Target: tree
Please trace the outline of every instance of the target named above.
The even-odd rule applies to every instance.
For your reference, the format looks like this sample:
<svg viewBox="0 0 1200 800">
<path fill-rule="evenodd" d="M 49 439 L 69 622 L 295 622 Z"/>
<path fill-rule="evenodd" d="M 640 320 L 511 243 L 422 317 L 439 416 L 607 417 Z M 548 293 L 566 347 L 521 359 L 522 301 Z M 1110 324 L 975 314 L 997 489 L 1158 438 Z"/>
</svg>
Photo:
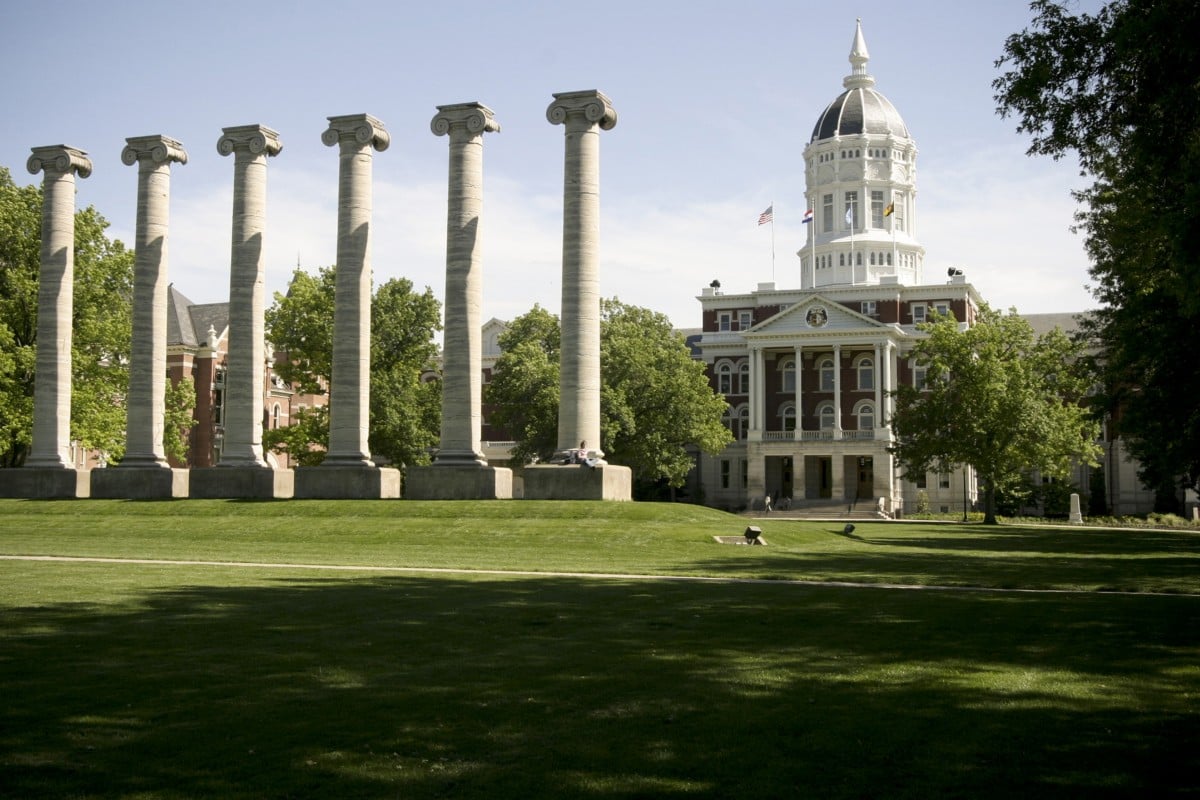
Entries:
<svg viewBox="0 0 1200 800">
<path fill-rule="evenodd" d="M 440 305 L 429 289 L 418 295 L 408 279 L 392 279 L 378 288 L 372 298 L 369 445 L 373 454 L 398 465 L 427 463 L 429 449 L 437 445 L 440 425 L 440 383 L 421 381 L 421 373 L 435 362 L 438 351 L 432 333 L 440 328 Z M 273 346 L 286 354 L 275 366 L 277 374 L 305 394 L 327 394 L 332 368 L 335 267 L 325 267 L 314 276 L 296 269 L 286 295 L 276 293 L 272 307 L 266 313 L 266 329 Z M 300 465 L 320 464 L 328 445 L 329 427 L 328 410 L 321 409 L 299 414 L 294 425 L 265 432 L 263 443 L 277 452 L 288 452 Z"/>
<path fill-rule="evenodd" d="M 126 397 L 132 321 L 133 253 L 105 234 L 109 223 L 91 206 L 75 213 L 71 437 L 84 448 L 100 450 L 112 460 L 118 460 L 125 449 Z M 0 386 L 0 466 L 11 467 L 23 465 L 31 444 L 41 239 L 42 187 L 36 186 L 16 187 L 8 170 L 0 167 Z"/>
<path fill-rule="evenodd" d="M 720 453 L 733 439 L 721 418 L 728 406 L 723 397 L 712 390 L 703 362 L 694 359 L 682 335 L 674 331 L 666 315 L 611 299 L 602 303 L 601 342 L 602 382 L 602 441 L 612 461 L 632 467 L 635 479 L 645 482 L 665 482 L 670 488 L 682 487 L 695 463 L 687 449 L 690 444 L 709 454 Z"/>
<path fill-rule="evenodd" d="M 168 377 L 165 383 L 163 445 L 166 456 L 176 464 L 183 464 L 187 462 L 190 430 L 195 423 L 193 412 L 195 404 L 195 382 L 189 375 L 174 383 Z"/>
<path fill-rule="evenodd" d="M 906 472 L 947 471 L 958 465 L 970 465 L 978 472 L 984 491 L 985 523 L 996 524 L 996 492 L 1019 484 L 1025 472 L 1035 471 L 1061 480 L 1067 477 L 1073 460 L 1093 464 L 1097 451 L 1098 424 L 1081 404 L 1091 380 L 1082 360 L 1082 347 L 1057 330 L 1036 338 L 1030 325 L 1014 312 L 1004 316 L 984 306 L 974 326 L 962 330 L 952 317 L 941 316 L 919 327 L 928 335 L 914 347 L 913 358 L 927 369 L 926 387 L 901 386 L 895 393 L 896 407 L 891 423 L 897 440 L 891 449 Z"/>
<path fill-rule="evenodd" d="M 1032 27 L 1009 37 L 997 66 L 1006 69 L 994 83 L 999 114 L 1018 118 L 1018 131 L 1033 135 L 1029 154 L 1061 158 L 1073 152 L 1091 185 L 1075 194 L 1086 207 L 1075 218 L 1092 262 L 1093 292 L 1103 306 L 1088 322 L 1086 333 L 1101 352 L 1105 393 L 1095 406 L 1119 417 L 1120 433 L 1139 462 L 1141 480 L 1170 500 L 1179 477 L 1194 488 L 1200 479 L 1200 376 L 1184 354 L 1200 325 L 1200 90 L 1200 50 L 1194 36 L 1200 25 L 1200 5 L 1190 0 L 1115 0 L 1093 15 L 1071 13 L 1063 3 L 1035 0 Z"/>
<path fill-rule="evenodd" d="M 494 367 L 491 383 L 486 387 L 485 402 L 492 407 L 492 423 L 506 430 L 516 442 L 511 457 L 521 463 L 550 460 L 557 448 L 557 423 L 560 393 L 560 329 L 557 317 L 536 304 L 528 313 L 513 320 L 499 336 L 498 343 L 502 352 Z"/>
<path fill-rule="evenodd" d="M 702 363 L 693 359 L 683 337 L 674 331 L 665 315 L 612 300 L 603 301 L 601 325 L 601 446 L 610 461 L 631 467 L 636 480 L 644 484 L 662 481 L 672 488 L 682 486 L 693 465 L 688 446 L 695 446 L 707 452 L 718 452 L 733 439 L 720 420 L 727 404 L 711 389 Z M 486 398 L 493 408 L 492 419 L 517 440 L 513 458 L 522 461 L 550 458 L 557 448 L 560 345 L 558 318 L 537 305 L 529 313 L 511 322 L 499 339 L 502 350 Z"/>
</svg>

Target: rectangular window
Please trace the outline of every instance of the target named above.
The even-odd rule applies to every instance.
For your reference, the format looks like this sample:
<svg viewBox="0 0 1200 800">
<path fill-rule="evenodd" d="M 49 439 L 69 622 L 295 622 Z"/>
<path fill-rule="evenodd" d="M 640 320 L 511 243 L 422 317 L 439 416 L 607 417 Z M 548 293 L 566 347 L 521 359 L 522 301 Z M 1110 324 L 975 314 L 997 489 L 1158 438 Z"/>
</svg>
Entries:
<svg viewBox="0 0 1200 800">
<path fill-rule="evenodd" d="M 950 314 L 950 307 L 948 303 L 943 302 L 939 302 L 934 305 L 935 310 L 937 314 L 945 316 Z"/>
<path fill-rule="evenodd" d="M 876 301 L 861 301 L 861 313 L 865 315 L 874 317 L 877 313 Z"/>
<path fill-rule="evenodd" d="M 823 209 L 822 212 L 822 220 L 823 232 L 832 232 L 834 221 L 834 207 L 833 203 L 834 197 L 832 193 L 823 195 L 822 202 Z"/>
<path fill-rule="evenodd" d="M 721 312 L 718 317 L 719 321 L 718 330 L 722 332 L 729 332 L 731 329 L 731 314 L 728 312 Z"/>
<path fill-rule="evenodd" d="M 949 473 L 939 473 L 939 489 L 950 489 L 951 481 Z"/>
<path fill-rule="evenodd" d="M 871 203 L 872 227 L 879 229 L 884 228 L 884 208 L 883 191 L 877 190 L 871 191 Z"/>
<path fill-rule="evenodd" d="M 720 465 L 720 484 L 722 489 L 728 489 L 730 486 L 730 460 L 721 460 Z"/>
<path fill-rule="evenodd" d="M 924 391 L 927 387 L 927 368 L 923 366 L 917 366 L 913 368 L 913 387 L 919 391 Z"/>
<path fill-rule="evenodd" d="M 739 311 L 739 330 L 749 330 L 752 326 L 752 311 Z"/>
<path fill-rule="evenodd" d="M 893 214 L 895 230 L 902 232 L 906 230 L 905 223 L 905 202 L 903 196 L 898 194 L 893 194 L 893 201 L 894 210 Z"/>
<path fill-rule="evenodd" d="M 927 489 L 927 475 L 923 473 L 915 477 L 915 484 L 918 489 Z"/>
<path fill-rule="evenodd" d="M 926 320 L 926 305 L 922 303 L 912 303 L 912 315 L 913 323 L 916 324 L 924 323 Z"/>
<path fill-rule="evenodd" d="M 741 487 L 744 491 L 748 486 L 748 462 L 745 459 L 739 460 L 740 468 Z"/>
</svg>

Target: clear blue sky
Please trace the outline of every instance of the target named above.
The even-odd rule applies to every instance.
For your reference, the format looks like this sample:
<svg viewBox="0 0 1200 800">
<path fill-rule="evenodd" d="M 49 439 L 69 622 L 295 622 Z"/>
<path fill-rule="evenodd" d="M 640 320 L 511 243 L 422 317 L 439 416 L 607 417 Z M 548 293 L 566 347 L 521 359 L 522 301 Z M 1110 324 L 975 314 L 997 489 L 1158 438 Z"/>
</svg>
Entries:
<svg viewBox="0 0 1200 800">
<path fill-rule="evenodd" d="M 101 2 L 70 0 L 0 0 L 5 111 L 0 121 L 0 161 L 20 184 L 35 182 L 24 167 L 31 147 L 65 142 L 91 154 L 94 175 L 78 182 L 78 204 L 95 206 L 112 223 L 111 234 L 130 243 L 135 223 L 136 170 L 119 161 L 126 137 L 165 133 L 183 142 L 191 161 L 173 168 L 169 268 L 175 285 L 197 303 L 227 300 L 233 164 L 214 148 L 224 126 L 260 123 L 278 130 L 285 149 L 268 165 L 267 292 L 283 291 L 297 261 L 309 271 L 335 261 L 337 152 L 319 141 L 328 116 L 366 112 L 385 122 L 392 146 L 375 157 L 373 265 L 377 282 L 401 275 L 443 297 L 447 140 L 428 129 L 436 106 L 474 100 L 492 107 L 503 130 L 485 137 L 484 317 L 512 318 L 536 304 L 559 310 L 563 130 L 544 119 L 553 92 L 600 88 L 613 100 L 620 122 L 601 138 L 601 292 L 664 312 L 680 327 L 699 326 L 699 290 L 716 277 L 730 294 L 773 279 L 781 288 L 800 284 L 796 251 L 804 242 L 802 153 L 818 114 L 841 91 L 857 17 L 861 17 L 877 87 L 899 110 L 918 144 L 918 235 L 926 250 L 926 282 L 942 281 L 947 266 L 961 267 L 992 305 L 1026 312 L 1077 311 L 1092 307 L 1082 240 L 1069 231 L 1075 206 L 1068 193 L 1081 182 L 1073 165 L 1026 157 L 1027 140 L 995 114 L 991 86 L 1004 38 L 1029 24 L 1030 11 L 1020 0 L 970 4 L 947 0 L 823 4 L 760 0 L 608 0 L 602 3 L 525 2 L 385 3 Z M 758 214 L 774 202 L 774 261 L 770 226 L 757 227 Z"/>
</svg>

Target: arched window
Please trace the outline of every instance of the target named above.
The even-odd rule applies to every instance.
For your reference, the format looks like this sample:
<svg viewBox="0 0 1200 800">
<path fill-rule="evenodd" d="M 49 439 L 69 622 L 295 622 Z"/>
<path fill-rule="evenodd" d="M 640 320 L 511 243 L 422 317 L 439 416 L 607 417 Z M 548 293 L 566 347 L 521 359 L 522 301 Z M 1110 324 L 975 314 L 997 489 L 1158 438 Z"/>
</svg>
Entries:
<svg viewBox="0 0 1200 800">
<path fill-rule="evenodd" d="M 875 416 L 873 403 L 869 402 L 862 402 L 856 407 L 855 412 L 857 419 L 857 428 L 861 431 L 872 430 L 875 425 Z"/>
<path fill-rule="evenodd" d="M 795 378 L 796 376 L 794 359 L 786 359 L 781 364 L 780 369 L 782 373 L 782 391 L 787 392 L 795 392 Z"/>
<path fill-rule="evenodd" d="M 872 358 L 868 357 L 863 357 L 858 360 L 856 367 L 858 382 L 858 389 L 861 391 L 869 391 L 874 389 L 874 364 Z"/>
<path fill-rule="evenodd" d="M 794 403 L 785 403 L 780 407 L 779 414 L 781 425 L 781 430 L 786 431 L 794 431 L 796 428 L 796 409 Z"/>
<path fill-rule="evenodd" d="M 749 425 L 749 407 L 745 403 L 735 408 L 733 407 L 727 407 L 722 417 L 722 422 L 730 431 L 736 441 L 745 441 Z"/>
<path fill-rule="evenodd" d="M 830 392 L 834 391 L 835 382 L 834 363 L 832 358 L 826 358 L 820 362 L 820 390 L 823 392 Z"/>
<path fill-rule="evenodd" d="M 750 366 L 748 361 L 743 360 L 739 365 L 738 382 L 737 390 L 739 394 L 748 395 L 750 391 Z"/>
<path fill-rule="evenodd" d="M 729 395 L 733 393 L 732 386 L 732 366 L 728 361 L 720 363 L 717 367 L 718 387 L 718 392 L 723 395 Z"/>
<path fill-rule="evenodd" d="M 281 412 L 281 407 L 277 402 L 272 409 L 272 428 L 277 430 L 280 426 Z"/>
<path fill-rule="evenodd" d="M 820 430 L 825 431 L 833 430 L 835 427 L 835 411 L 832 403 L 827 402 L 821 404 L 818 409 L 818 415 L 820 422 Z"/>
</svg>

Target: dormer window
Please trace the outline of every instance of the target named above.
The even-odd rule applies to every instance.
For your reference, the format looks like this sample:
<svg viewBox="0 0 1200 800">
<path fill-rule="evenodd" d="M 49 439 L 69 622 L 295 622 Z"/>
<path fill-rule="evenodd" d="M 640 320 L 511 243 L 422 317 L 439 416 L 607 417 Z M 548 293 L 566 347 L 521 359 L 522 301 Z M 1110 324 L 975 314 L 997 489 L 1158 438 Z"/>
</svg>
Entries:
<svg viewBox="0 0 1200 800">
<path fill-rule="evenodd" d="M 876 301 L 862 301 L 860 309 L 862 314 L 864 315 L 873 317 L 877 315 L 877 306 Z"/>
<path fill-rule="evenodd" d="M 731 330 L 732 322 L 732 314 L 729 312 L 721 312 L 718 316 L 718 330 L 721 332 L 728 332 Z"/>
<path fill-rule="evenodd" d="M 927 306 L 923 303 L 912 303 L 912 314 L 913 324 L 920 324 L 926 322 L 927 310 Z"/>
<path fill-rule="evenodd" d="M 739 330 L 745 331 L 752 327 L 752 312 L 747 310 L 737 312 L 739 313 Z"/>
</svg>

